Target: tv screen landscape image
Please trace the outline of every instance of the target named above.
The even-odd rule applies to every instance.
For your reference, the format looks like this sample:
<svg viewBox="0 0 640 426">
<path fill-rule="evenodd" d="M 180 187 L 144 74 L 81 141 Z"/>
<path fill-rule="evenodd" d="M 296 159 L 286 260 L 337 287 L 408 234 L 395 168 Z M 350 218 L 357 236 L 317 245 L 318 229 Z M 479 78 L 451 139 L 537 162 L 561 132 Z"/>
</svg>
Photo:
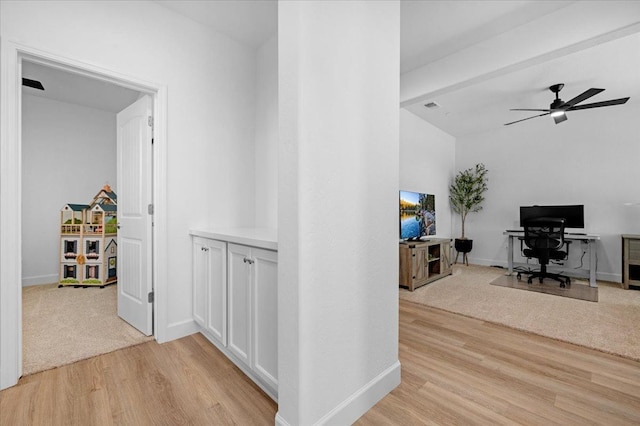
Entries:
<svg viewBox="0 0 640 426">
<path fill-rule="evenodd" d="M 413 240 L 418 239 L 424 236 L 435 235 L 436 231 L 435 200 L 435 195 L 408 191 L 400 191 L 399 214 L 400 240 Z"/>
</svg>

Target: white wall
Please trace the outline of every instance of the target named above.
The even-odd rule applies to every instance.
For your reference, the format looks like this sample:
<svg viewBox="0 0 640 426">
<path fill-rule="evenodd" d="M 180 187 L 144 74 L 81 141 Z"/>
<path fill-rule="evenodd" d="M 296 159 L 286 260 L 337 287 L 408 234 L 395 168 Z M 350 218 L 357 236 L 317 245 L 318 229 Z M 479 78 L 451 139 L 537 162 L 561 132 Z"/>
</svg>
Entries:
<svg viewBox="0 0 640 426">
<path fill-rule="evenodd" d="M 404 190 L 431 194 L 435 194 L 436 216 L 436 237 L 443 238 L 457 237 L 457 230 L 452 230 L 452 215 L 449 203 L 449 186 L 454 175 L 456 139 L 410 112 L 400 108 L 400 190 Z"/>
<path fill-rule="evenodd" d="M 255 226 L 277 229 L 278 179 L 278 54 L 277 38 L 275 35 L 261 46 L 257 52 L 256 83 L 255 155 Z"/>
<path fill-rule="evenodd" d="M 400 382 L 400 370 L 398 360 L 398 258 L 397 237 L 399 170 L 399 2 L 279 2 L 279 98 L 280 120 L 279 196 L 279 408 L 276 423 L 302 426 L 314 424 L 351 424 Z"/>
<path fill-rule="evenodd" d="M 474 243 L 469 262 L 506 265 L 507 241 L 501 232 L 518 226 L 519 206 L 528 205 L 585 204 L 585 232 L 600 234 L 601 238 L 597 245 L 598 278 L 619 282 L 621 278 L 621 233 L 640 233 L 640 207 L 623 206 L 627 202 L 640 203 L 640 193 L 636 185 L 640 180 L 640 169 L 637 164 L 640 157 L 640 144 L 638 138 L 640 134 L 640 102 L 631 99 L 626 105 L 606 108 L 578 111 L 568 114 L 568 121 L 555 125 L 552 120 L 543 118 L 533 121 L 503 128 L 498 131 L 472 137 L 462 137 L 457 139 L 456 164 L 458 169 L 470 167 L 477 162 L 483 162 L 489 170 L 488 190 L 483 211 L 468 216 L 467 227 Z M 573 244 L 569 251 L 578 259 L 583 253 L 579 244 Z"/>
<path fill-rule="evenodd" d="M 22 260 L 23 286 L 58 282 L 59 258 L 59 235 L 60 209 L 67 203 L 88 204 L 107 182 L 117 194 L 116 175 L 116 115 L 110 112 L 29 95 L 23 93 L 22 116 Z"/>
<path fill-rule="evenodd" d="M 153 2 L 57 2 L 4 2 L 0 3 L 0 35 L 2 39 L 55 55 L 90 64 L 120 75 L 166 87 L 168 95 L 167 130 L 167 188 L 168 211 L 164 212 L 168 222 L 168 258 L 155 260 L 166 266 L 167 294 L 158 294 L 159 306 L 166 306 L 167 313 L 161 317 L 157 332 L 160 340 L 176 338 L 196 330 L 192 315 L 190 227 L 207 226 L 252 226 L 254 222 L 253 201 L 255 196 L 254 157 L 254 137 L 256 56 L 254 51 L 208 28 L 181 16 Z M 13 284 L 2 282 L 2 286 Z"/>
</svg>

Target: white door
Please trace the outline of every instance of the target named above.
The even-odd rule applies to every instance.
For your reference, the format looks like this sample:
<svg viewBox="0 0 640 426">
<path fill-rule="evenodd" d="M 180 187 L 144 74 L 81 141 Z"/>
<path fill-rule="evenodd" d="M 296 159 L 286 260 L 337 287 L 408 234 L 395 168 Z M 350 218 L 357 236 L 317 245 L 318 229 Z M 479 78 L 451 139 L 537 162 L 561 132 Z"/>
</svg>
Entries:
<svg viewBox="0 0 640 426">
<path fill-rule="evenodd" d="M 273 390 L 278 389 L 278 349 L 277 327 L 278 319 L 277 310 L 278 306 L 277 299 L 278 292 L 277 285 L 277 252 L 252 247 L 251 255 L 252 261 L 252 294 L 253 306 L 252 331 L 253 335 L 252 344 L 253 354 L 252 358 L 253 362 L 252 368 Z"/>
<path fill-rule="evenodd" d="M 223 345 L 227 346 L 227 246 L 225 242 L 195 237 L 192 244 L 193 250 L 193 314 L 195 321 L 203 327 L 210 338 L 215 339 Z"/>
<path fill-rule="evenodd" d="M 227 345 L 227 244 L 221 241 L 209 240 L 207 243 L 206 252 L 208 256 L 209 266 L 209 274 L 207 300 L 207 315 L 206 330 L 217 340 L 225 346 Z"/>
<path fill-rule="evenodd" d="M 152 218 L 148 210 L 152 197 L 151 177 L 152 173 L 152 128 L 149 118 L 152 114 L 151 98 L 146 95 L 117 114 L 117 169 L 118 207 L 118 263 L 117 267 L 118 285 L 118 315 L 146 335 L 151 335 L 153 331 L 152 321 L 153 305 L 148 295 L 152 292 L 152 262 L 151 252 Z"/>
<path fill-rule="evenodd" d="M 248 366 L 250 366 L 250 323 L 251 319 L 250 314 L 250 248 L 246 246 L 238 245 L 229 243 L 228 248 L 228 338 L 228 346 L 229 350 Z"/>
<path fill-rule="evenodd" d="M 207 305 L 207 288 L 210 272 L 209 258 L 208 253 L 207 240 L 195 236 L 192 243 L 193 268 L 193 315 L 196 322 L 203 327 L 206 327 Z"/>
</svg>

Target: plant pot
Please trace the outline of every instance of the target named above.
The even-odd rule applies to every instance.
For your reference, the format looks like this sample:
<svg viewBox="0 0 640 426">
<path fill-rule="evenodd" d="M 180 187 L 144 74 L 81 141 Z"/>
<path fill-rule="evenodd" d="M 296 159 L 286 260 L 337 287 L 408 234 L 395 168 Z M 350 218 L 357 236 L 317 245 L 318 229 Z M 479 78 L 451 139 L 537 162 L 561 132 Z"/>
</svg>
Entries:
<svg viewBox="0 0 640 426">
<path fill-rule="evenodd" d="M 471 251 L 472 249 L 473 244 L 473 240 L 464 238 L 466 239 L 455 239 L 454 245 L 457 252 L 463 253 L 467 253 Z"/>
<path fill-rule="evenodd" d="M 468 267 L 468 262 L 467 255 L 472 249 L 473 244 L 473 240 L 469 239 L 458 239 L 456 238 L 454 242 L 454 246 L 456 250 L 456 258 L 454 263 L 457 263 L 458 255 L 459 253 L 463 253 L 463 261 Z"/>
</svg>

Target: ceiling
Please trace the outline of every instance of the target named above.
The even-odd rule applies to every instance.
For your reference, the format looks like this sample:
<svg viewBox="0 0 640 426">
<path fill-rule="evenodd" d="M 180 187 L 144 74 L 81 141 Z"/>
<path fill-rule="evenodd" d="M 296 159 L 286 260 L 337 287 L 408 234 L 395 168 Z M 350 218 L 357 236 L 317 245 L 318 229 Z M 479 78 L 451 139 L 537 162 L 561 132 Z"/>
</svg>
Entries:
<svg viewBox="0 0 640 426">
<path fill-rule="evenodd" d="M 44 87 L 44 91 L 24 86 L 22 87 L 23 93 L 69 103 L 107 111 L 115 113 L 119 112 L 139 98 L 139 92 L 109 83 L 59 69 L 42 65 L 24 60 L 22 66 L 22 77 L 34 80 L 40 81 Z"/>
<path fill-rule="evenodd" d="M 403 0 L 401 4 L 401 74 L 430 63 L 491 38 L 567 6 L 573 1 L 504 0 L 486 0 L 478 1 L 456 0 L 431 0 L 427 1 Z"/>
<path fill-rule="evenodd" d="M 193 20 L 209 27 L 253 48 L 259 47 L 268 39 L 277 33 L 277 16 L 278 12 L 276 0 L 174 0 L 156 0 L 157 3 Z"/>
<path fill-rule="evenodd" d="M 547 108 L 555 96 L 547 89 L 551 84 L 566 83 L 560 98 L 568 100 L 591 87 L 607 89 L 585 103 L 631 96 L 629 103 L 640 100 L 639 68 L 640 45 L 637 35 L 616 40 L 533 65 L 458 89 L 441 92 L 436 98 L 420 101 L 405 108 L 448 133 L 456 137 L 503 128 L 504 123 L 535 115 L 524 112 L 510 112 L 510 108 Z M 537 24 L 544 29 L 544 19 L 572 5 L 577 1 L 501 0 L 401 0 L 401 74 L 432 64 L 466 49 L 472 49 L 485 41 Z M 277 1 L 158 1 L 158 3 L 253 47 L 259 46 L 277 31 Z M 533 125 L 555 125 L 549 116 L 513 125 L 529 129 Z M 612 113 L 623 105 L 568 113 L 569 121 L 573 114 L 595 114 Z M 552 33 L 541 28 L 538 40 L 561 37 L 563 33 Z M 434 110 L 425 109 L 424 104 L 433 100 L 442 107 Z M 519 49 L 512 42 L 509 49 Z M 564 33 L 573 32 L 565 27 Z"/>
<path fill-rule="evenodd" d="M 569 121 L 578 114 L 584 117 L 593 117 L 604 114 L 615 114 L 617 109 L 631 106 L 640 102 L 640 34 L 634 34 L 573 53 L 460 89 L 441 94 L 432 99 L 416 103 L 405 108 L 453 136 L 460 137 L 500 129 L 506 123 L 540 114 L 535 112 L 509 111 L 513 108 L 547 109 L 556 96 L 549 90 L 549 86 L 558 83 L 566 84 L 558 96 L 566 102 L 589 88 L 601 88 L 605 91 L 581 103 L 585 104 L 630 96 L 630 100 L 624 105 L 569 112 L 567 116 Z M 542 126 L 555 126 L 553 118 L 545 116 L 514 124 L 526 131 Z M 429 101 L 437 102 L 441 108 L 429 109 L 424 106 Z"/>
<path fill-rule="evenodd" d="M 403 107 L 455 137 L 502 128 L 505 123 L 530 116 L 525 112 L 510 112 L 510 108 L 547 108 L 554 95 L 547 89 L 551 84 L 566 83 L 560 98 L 568 100 L 591 87 L 607 89 L 584 103 L 629 96 L 631 100 L 625 105 L 575 112 L 568 114 L 592 114 L 624 107 L 640 100 L 640 38 L 635 34 L 542 61 L 504 73 L 499 76 L 436 92 L 438 96 L 428 99 L 421 98 Z M 491 41 L 526 28 L 530 31 L 535 25 L 556 13 L 569 11 L 580 2 L 572 1 L 504 0 L 435 0 L 423 1 L 401 0 L 401 73 L 423 69 L 474 49 L 482 52 L 481 44 L 488 45 Z M 183 1 L 155 0 L 160 5 L 222 33 L 252 48 L 257 48 L 277 33 L 277 0 L 213 1 Z M 136 99 L 138 94 L 127 89 L 39 65 L 25 63 L 23 76 L 42 81 L 47 91 L 24 88 L 25 92 L 117 112 Z M 548 116 L 513 125 L 528 128 L 533 125 L 547 125 L 554 122 Z M 544 41 L 572 31 L 565 30 L 559 34 L 541 30 L 535 39 Z M 430 111 L 423 105 L 431 100 L 441 107 Z M 517 50 L 519 46 L 509 43 L 508 49 Z"/>
</svg>

